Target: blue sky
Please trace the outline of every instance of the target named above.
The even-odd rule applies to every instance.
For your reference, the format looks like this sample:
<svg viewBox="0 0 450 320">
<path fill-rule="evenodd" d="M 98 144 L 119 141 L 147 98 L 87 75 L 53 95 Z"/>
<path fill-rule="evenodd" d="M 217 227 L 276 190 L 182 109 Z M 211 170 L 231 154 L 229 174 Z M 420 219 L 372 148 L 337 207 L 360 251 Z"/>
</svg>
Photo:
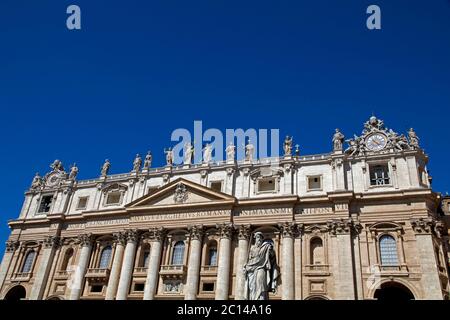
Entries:
<svg viewBox="0 0 450 320">
<path fill-rule="evenodd" d="M 75 161 L 80 168 L 79 179 L 96 177 L 105 158 L 112 161 L 112 173 L 129 172 L 135 154 L 152 150 L 156 167 L 164 163 L 163 148 L 171 145 L 170 134 L 176 128 L 193 129 L 193 120 L 202 120 L 204 128 L 280 128 L 281 136 L 292 134 L 304 154 L 328 152 L 331 148 L 331 137 L 336 126 L 348 136 L 361 131 L 363 123 L 373 112 L 395 131 L 404 132 L 411 126 L 415 128 L 429 157 L 434 190 L 444 192 L 449 190 L 450 173 L 448 169 L 449 145 L 448 123 L 450 100 L 450 0 L 422 1 L 269 1 L 199 0 L 187 1 L 47 1 L 2 0 L 0 4 L 0 137 L 1 155 L 0 250 L 8 235 L 7 220 L 18 217 L 23 197 L 36 171 L 46 174 L 53 159 L 61 159 L 67 167 Z M 82 31 L 68 31 L 65 25 L 66 7 L 71 4 L 80 5 L 82 13 Z M 371 4 L 380 5 L 382 12 L 382 30 L 370 31 L 366 28 L 366 8 Z"/>
</svg>

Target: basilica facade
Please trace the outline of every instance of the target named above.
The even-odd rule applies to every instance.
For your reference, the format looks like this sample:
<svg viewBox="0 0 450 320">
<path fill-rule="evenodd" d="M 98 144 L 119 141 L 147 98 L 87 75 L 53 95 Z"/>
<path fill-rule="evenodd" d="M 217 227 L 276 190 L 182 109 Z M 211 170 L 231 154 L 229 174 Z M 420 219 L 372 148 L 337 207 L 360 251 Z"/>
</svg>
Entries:
<svg viewBox="0 0 450 320">
<path fill-rule="evenodd" d="M 292 139 L 286 139 L 282 157 L 258 160 L 248 153 L 243 160 L 235 160 L 232 148 L 227 148 L 227 160 L 220 162 L 207 161 L 197 164 L 174 165 L 169 151 L 165 167 L 152 168 L 150 153 L 143 162 L 137 155 L 131 173 L 109 174 L 110 161 L 106 161 L 98 178 L 77 180 L 78 167 L 74 166 L 66 172 L 61 161 L 55 160 L 46 176 L 36 175 L 25 197 L 22 209 L 17 219 L 8 222 L 11 231 L 0 269 L 0 299 L 19 300 L 63 299 L 74 300 L 243 299 L 247 296 L 245 267 L 256 232 L 272 244 L 279 273 L 276 286 L 268 295 L 269 300 L 335 299 L 346 300 L 381 299 L 449 299 L 447 230 L 438 213 L 440 205 L 439 195 L 432 191 L 427 168 L 428 157 L 420 146 L 416 133 L 411 128 L 405 136 L 387 128 L 382 120 L 372 117 L 364 124 L 362 133 L 347 141 L 349 148 L 344 148 L 344 136 L 337 128 L 328 153 L 306 156 L 292 150 Z"/>
</svg>

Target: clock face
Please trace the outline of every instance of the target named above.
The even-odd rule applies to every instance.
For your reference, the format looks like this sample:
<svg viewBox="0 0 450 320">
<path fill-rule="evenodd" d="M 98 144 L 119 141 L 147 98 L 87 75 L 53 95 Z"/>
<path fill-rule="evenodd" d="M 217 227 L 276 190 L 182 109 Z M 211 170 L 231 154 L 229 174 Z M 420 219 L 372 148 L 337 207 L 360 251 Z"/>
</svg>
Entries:
<svg viewBox="0 0 450 320">
<path fill-rule="evenodd" d="M 47 185 L 51 187 L 53 187 L 57 185 L 59 181 L 59 176 L 57 174 L 53 174 L 49 176 L 47 180 Z"/>
<path fill-rule="evenodd" d="M 369 150 L 374 151 L 379 151 L 385 148 L 385 147 L 387 143 L 387 137 L 382 134 L 376 133 L 374 134 L 369 136 L 366 141 L 366 145 Z"/>
</svg>

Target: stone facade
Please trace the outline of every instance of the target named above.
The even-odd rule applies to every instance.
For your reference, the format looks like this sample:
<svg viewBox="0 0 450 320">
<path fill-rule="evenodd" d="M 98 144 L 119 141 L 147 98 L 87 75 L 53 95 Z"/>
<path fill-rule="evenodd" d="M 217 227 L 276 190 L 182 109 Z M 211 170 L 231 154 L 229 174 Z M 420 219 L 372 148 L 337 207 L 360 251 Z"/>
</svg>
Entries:
<svg viewBox="0 0 450 320">
<path fill-rule="evenodd" d="M 55 161 L 50 172 L 44 177 L 36 176 L 30 189 L 26 192 L 23 207 L 18 219 L 8 222 L 11 232 L 0 269 L 0 299 L 100 299 L 115 300 L 138 299 L 243 299 L 245 281 L 242 269 L 247 260 L 253 233 L 259 231 L 272 240 L 281 274 L 281 282 L 276 292 L 270 293 L 270 299 L 381 299 L 391 288 L 415 299 L 448 299 L 448 238 L 441 232 L 440 197 L 432 191 L 426 167 L 429 158 L 418 145 L 418 139 L 413 131 L 408 133 L 409 139 L 385 128 L 382 121 L 373 117 L 365 124 L 363 134 L 348 141 L 350 147 L 345 151 L 342 145 L 344 137 L 337 128 L 333 138 L 332 153 L 306 156 L 290 154 L 292 148 L 286 147 L 284 156 L 277 159 L 245 159 L 241 161 L 209 162 L 197 165 L 168 166 L 150 169 L 151 160 L 140 170 L 141 163 L 137 157 L 130 173 L 108 175 L 109 161 L 105 162 L 99 179 L 77 180 L 78 168 L 72 168 L 68 175 L 59 161 Z"/>
</svg>

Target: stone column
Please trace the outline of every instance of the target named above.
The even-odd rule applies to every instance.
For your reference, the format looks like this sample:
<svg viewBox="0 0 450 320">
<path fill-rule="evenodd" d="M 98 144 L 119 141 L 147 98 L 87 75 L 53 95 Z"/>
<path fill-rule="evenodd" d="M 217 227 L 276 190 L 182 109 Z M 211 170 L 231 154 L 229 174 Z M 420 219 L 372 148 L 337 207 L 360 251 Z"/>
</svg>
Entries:
<svg viewBox="0 0 450 320">
<path fill-rule="evenodd" d="M 114 257 L 110 274 L 108 282 L 105 296 L 105 300 L 114 300 L 116 295 L 119 282 L 119 278 L 121 270 L 126 242 L 126 235 L 122 232 L 113 234 L 115 242 L 115 250 Z"/>
<path fill-rule="evenodd" d="M 81 250 L 78 263 L 74 274 L 72 280 L 70 287 L 71 291 L 70 292 L 69 300 L 79 300 L 81 295 L 84 282 L 84 278 L 86 271 L 89 262 L 92 249 L 92 238 L 93 240 L 92 234 L 83 234 L 79 236 L 79 241 L 81 246 Z"/>
<path fill-rule="evenodd" d="M 333 249 L 335 250 L 334 254 L 337 258 L 333 267 L 335 287 L 335 299 L 340 300 L 356 300 L 355 291 L 355 285 L 353 267 L 352 242 L 351 236 L 353 225 L 351 218 L 346 220 L 342 219 L 340 220 L 334 220 L 328 223 L 329 230 L 332 236 L 332 241 L 334 244 Z"/>
<path fill-rule="evenodd" d="M 295 279 L 294 272 L 295 274 L 294 263 L 294 247 L 295 225 L 294 223 L 286 222 L 280 226 L 282 233 L 282 253 L 283 263 L 281 272 L 282 280 L 282 300 L 294 300 L 295 296 Z"/>
<path fill-rule="evenodd" d="M 165 230 L 162 228 L 154 228 L 150 230 L 150 256 L 149 261 L 146 281 L 144 291 L 144 300 L 153 300 L 155 296 L 158 282 L 158 277 L 159 273 L 162 250 L 162 245 L 164 238 L 165 234 Z"/>
<path fill-rule="evenodd" d="M 15 250 L 19 247 L 19 242 L 10 240 L 6 242 L 6 248 L 0 267 L 0 292 L 2 291 L 2 287 L 5 279 L 8 273 Z"/>
<path fill-rule="evenodd" d="M 199 278 L 201 255 L 201 251 L 203 232 L 203 226 L 190 226 L 190 251 L 188 263 L 188 267 L 186 284 L 185 291 L 185 300 L 196 300 L 197 296 L 199 282 Z"/>
<path fill-rule="evenodd" d="M 442 288 L 436 258 L 434 252 L 433 237 L 434 221 L 430 218 L 413 220 L 412 219 L 411 224 L 416 236 L 416 244 L 418 256 L 422 271 L 421 278 L 421 282 L 423 290 L 423 294 L 422 299 L 429 300 L 443 300 Z"/>
<path fill-rule="evenodd" d="M 60 243 L 60 238 L 56 236 L 47 236 L 43 243 L 43 247 L 44 247 L 41 258 L 39 260 L 39 265 L 30 295 L 29 300 L 41 300 L 46 286 L 50 270 L 53 263 L 56 248 Z"/>
<path fill-rule="evenodd" d="M 127 244 L 125 248 L 124 257 L 121 269 L 120 278 L 116 298 L 116 300 L 126 300 L 128 296 L 131 280 L 132 276 L 137 245 L 138 235 L 136 230 L 125 230 Z"/>
<path fill-rule="evenodd" d="M 250 232 L 251 228 L 250 225 L 242 225 L 239 227 L 238 240 L 238 259 L 236 275 L 236 279 L 235 300 L 244 300 L 245 296 L 245 275 L 243 269 L 247 261 L 249 252 L 249 246 Z"/>
<path fill-rule="evenodd" d="M 216 285 L 215 300 L 227 300 L 229 296 L 230 265 L 231 253 L 231 243 L 233 228 L 231 224 L 223 224 L 216 227 L 219 229 L 220 235 L 220 241 L 218 257 L 218 271 L 217 276 Z"/>
</svg>

